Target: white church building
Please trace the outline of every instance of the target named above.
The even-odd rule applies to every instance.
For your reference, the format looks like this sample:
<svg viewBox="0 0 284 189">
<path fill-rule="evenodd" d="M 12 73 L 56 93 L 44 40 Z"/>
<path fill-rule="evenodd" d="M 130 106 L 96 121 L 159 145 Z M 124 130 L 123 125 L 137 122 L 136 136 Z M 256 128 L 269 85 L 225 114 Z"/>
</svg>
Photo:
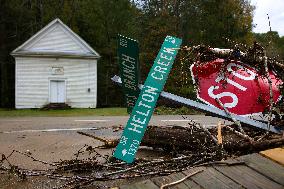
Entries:
<svg viewBox="0 0 284 189">
<path fill-rule="evenodd" d="M 17 109 L 32 108 L 39 108 L 51 103 L 64 103 L 74 108 L 96 108 L 97 102 L 97 62 L 100 55 L 59 19 L 55 19 L 23 44 L 14 50 L 11 54 L 15 59 L 15 105 Z"/>
</svg>

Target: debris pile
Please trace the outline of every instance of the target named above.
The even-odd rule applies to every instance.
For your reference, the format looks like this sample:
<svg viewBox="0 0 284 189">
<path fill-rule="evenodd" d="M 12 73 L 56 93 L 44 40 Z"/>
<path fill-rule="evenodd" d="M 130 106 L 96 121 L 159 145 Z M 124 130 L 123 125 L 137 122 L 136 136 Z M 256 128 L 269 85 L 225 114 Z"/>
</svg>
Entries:
<svg viewBox="0 0 284 189">
<path fill-rule="evenodd" d="M 134 163 L 128 164 L 112 157 L 100 154 L 98 148 L 108 148 L 113 149 L 118 143 L 118 139 L 109 140 L 98 137 L 93 133 L 78 133 L 101 141 L 105 145 L 94 147 L 85 145 L 74 154 L 74 158 L 70 160 L 63 160 L 59 162 L 46 162 L 33 157 L 30 153 L 25 153 L 15 150 L 7 156 L 3 154 L 0 163 L 0 172 L 15 175 L 21 180 L 33 177 L 45 177 L 48 179 L 59 180 L 63 183 L 56 188 L 78 188 L 89 185 L 98 185 L 98 182 L 105 182 L 118 179 L 145 178 L 152 176 L 168 175 L 172 173 L 182 171 L 192 167 L 210 165 L 215 163 L 222 164 L 224 159 L 279 146 L 284 145 L 284 138 L 277 134 L 268 134 L 264 131 L 259 129 L 248 127 L 243 127 L 244 131 L 249 137 L 249 139 L 235 133 L 240 131 L 237 125 L 227 126 L 220 124 L 216 128 L 206 129 L 199 124 L 191 120 L 186 127 L 174 125 L 166 126 L 149 126 L 145 134 L 141 145 L 150 147 L 154 150 L 164 151 L 166 155 L 162 157 L 150 159 L 148 158 L 136 158 Z M 28 170 L 12 164 L 8 161 L 15 154 L 26 156 L 25 157 L 49 166 L 47 170 Z M 81 158 L 85 155 L 87 154 L 89 158 Z M 221 134 L 217 131 L 221 128 Z M 220 143 L 220 136 L 222 139 Z"/>
<path fill-rule="evenodd" d="M 224 49 L 212 48 L 208 46 L 201 45 L 190 47 L 185 46 L 182 50 L 183 55 L 181 61 L 187 63 L 188 66 L 195 64 L 197 68 L 206 66 L 208 67 L 207 71 L 210 72 L 215 69 L 218 69 L 220 78 L 222 78 L 222 85 L 224 89 L 228 84 L 228 80 L 225 78 L 229 76 L 230 72 L 227 68 L 228 64 L 234 62 L 238 62 L 251 67 L 257 71 L 256 81 L 261 80 L 267 81 L 269 86 L 268 98 L 265 98 L 260 90 L 258 98 L 257 103 L 265 104 L 266 108 L 262 113 L 268 115 L 268 127 L 272 121 L 275 126 L 283 127 L 283 121 L 284 117 L 282 115 L 284 112 L 284 106 L 283 99 L 278 99 L 277 103 L 274 103 L 275 99 L 273 101 L 274 95 L 273 88 L 275 83 L 272 82 L 271 73 L 272 72 L 276 75 L 277 87 L 281 94 L 284 95 L 284 65 L 283 60 L 279 60 L 278 57 L 268 57 L 266 54 L 266 49 L 259 44 L 255 42 L 253 46 L 249 47 L 243 44 L 240 44 L 227 40 L 232 43 L 233 49 Z M 219 59 L 224 60 L 222 61 L 220 71 L 215 61 Z M 196 87 L 198 90 L 198 78 L 194 78 Z M 211 64 L 208 64 L 210 61 L 215 63 Z M 203 69 L 203 71 L 207 69 Z M 273 120 L 271 119 L 276 118 Z"/>
<path fill-rule="evenodd" d="M 277 59 L 277 57 L 267 57 L 266 53 L 265 48 L 256 42 L 250 47 L 245 46 L 247 45 L 239 44 L 235 43 L 233 49 L 224 49 L 212 48 L 208 46 L 202 45 L 195 46 L 191 47 L 184 46 L 182 50 L 188 54 L 182 58 L 183 60 L 191 63 L 198 62 L 201 64 L 210 61 L 220 58 L 228 61 L 233 60 L 238 60 L 247 64 L 259 70 L 259 73 L 264 76 L 266 76 L 266 65 L 270 70 L 274 71 L 283 81 L 284 67 L 283 61 Z M 265 61 L 267 62 L 267 66 L 265 62 Z"/>
</svg>

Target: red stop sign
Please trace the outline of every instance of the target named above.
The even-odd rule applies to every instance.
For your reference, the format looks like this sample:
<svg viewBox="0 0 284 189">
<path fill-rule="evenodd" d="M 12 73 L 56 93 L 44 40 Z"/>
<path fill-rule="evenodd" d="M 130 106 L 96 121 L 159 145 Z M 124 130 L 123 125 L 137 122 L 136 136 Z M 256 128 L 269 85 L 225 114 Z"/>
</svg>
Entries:
<svg viewBox="0 0 284 189">
<path fill-rule="evenodd" d="M 230 112 L 240 115 L 249 115 L 255 113 L 259 113 L 269 108 L 269 101 L 270 97 L 268 80 L 265 78 L 260 76 L 256 70 L 238 61 L 232 61 L 225 65 L 223 59 L 216 59 L 216 60 L 201 64 L 193 64 L 191 67 L 192 76 L 194 81 L 198 87 L 198 93 L 197 95 L 199 99 L 208 104 L 222 109 L 215 99 L 218 98 Z M 282 82 L 273 72 L 270 72 L 270 76 L 272 80 L 273 97 L 274 103 L 281 98 L 279 87 Z"/>
</svg>

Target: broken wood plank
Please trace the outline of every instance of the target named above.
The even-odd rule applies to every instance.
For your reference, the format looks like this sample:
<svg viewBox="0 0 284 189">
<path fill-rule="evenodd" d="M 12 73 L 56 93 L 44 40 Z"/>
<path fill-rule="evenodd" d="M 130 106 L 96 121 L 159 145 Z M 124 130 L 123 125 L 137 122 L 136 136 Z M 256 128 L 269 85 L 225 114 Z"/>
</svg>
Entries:
<svg viewBox="0 0 284 189">
<path fill-rule="evenodd" d="M 246 155 L 238 158 L 246 163 L 246 165 L 264 175 L 268 177 L 278 183 L 284 186 L 284 167 L 262 156 L 259 154 L 256 153 L 252 154 Z M 284 156 L 281 157 L 284 158 Z"/>
<path fill-rule="evenodd" d="M 176 173 L 167 176 L 159 177 L 155 177 L 150 179 L 153 183 L 159 187 L 163 184 L 173 182 L 181 179 L 199 170 L 204 170 L 204 171 L 193 176 L 174 186 L 170 186 L 169 188 L 174 189 L 186 189 L 190 188 L 201 189 L 210 189 L 231 188 L 233 189 L 238 188 L 257 189 L 255 188 L 272 189 L 283 189 L 284 187 L 283 183 L 284 177 L 284 167 L 270 160 L 265 158 L 258 154 L 250 154 L 252 155 L 247 155 L 234 159 L 225 160 L 223 165 L 216 164 L 200 165 L 200 167 L 192 168 L 182 172 Z"/>
<path fill-rule="evenodd" d="M 270 188 L 277 189 L 283 189 L 283 186 L 279 184 L 259 173 L 248 167 L 244 165 L 239 165 L 235 166 L 212 166 L 218 171 L 246 188 L 251 189 L 260 189 L 258 188 L 266 189 Z"/>
<path fill-rule="evenodd" d="M 222 145 L 223 141 L 222 140 L 222 124 L 220 120 L 217 125 L 217 136 L 218 144 L 221 145 Z"/>
<path fill-rule="evenodd" d="M 280 148 L 276 148 L 268 150 L 262 151 L 259 153 L 266 157 L 282 165 L 284 165 L 284 147 Z M 283 139 L 284 141 L 284 138 Z"/>
<path fill-rule="evenodd" d="M 121 189 L 159 189 L 159 187 L 152 182 L 152 181 L 148 179 L 141 182 L 138 182 L 134 184 L 130 185 L 125 185 L 118 187 Z"/>
<path fill-rule="evenodd" d="M 242 188 L 242 186 L 237 183 L 228 177 L 227 177 L 219 172 L 215 169 L 212 167 L 208 167 L 207 171 L 207 175 L 208 173 L 211 177 L 212 176 L 221 181 L 228 187 L 233 189 Z"/>
<path fill-rule="evenodd" d="M 191 174 L 191 173 L 201 169 L 204 169 L 204 171 L 193 177 L 191 179 L 197 183 L 199 185 L 206 189 L 229 189 L 241 188 L 241 185 L 238 184 L 229 178 L 223 175 L 212 167 L 208 167 L 200 168 L 202 167 L 198 167 L 196 168 L 190 169 L 182 172 L 185 174 Z"/>
</svg>

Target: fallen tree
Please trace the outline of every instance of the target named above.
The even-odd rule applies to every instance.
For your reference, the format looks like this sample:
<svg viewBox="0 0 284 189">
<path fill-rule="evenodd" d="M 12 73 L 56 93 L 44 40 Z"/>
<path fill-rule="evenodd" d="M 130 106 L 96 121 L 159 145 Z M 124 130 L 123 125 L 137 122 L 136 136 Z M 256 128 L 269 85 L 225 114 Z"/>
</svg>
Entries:
<svg viewBox="0 0 284 189">
<path fill-rule="evenodd" d="M 188 151 L 211 152 L 218 150 L 223 150 L 232 154 L 238 155 L 245 154 L 252 152 L 256 152 L 270 148 L 274 147 L 278 147 L 284 144 L 284 139 L 281 135 L 273 134 L 275 133 L 266 134 L 266 131 L 246 126 L 244 126 L 245 131 L 250 135 L 250 140 L 244 136 L 236 134 L 238 126 L 223 126 L 222 131 L 222 144 L 219 145 L 211 138 L 217 136 L 217 128 L 212 128 L 208 130 L 209 134 L 201 128 L 199 124 L 192 122 L 187 127 L 181 126 L 148 126 L 141 143 L 141 146 L 151 147 L 155 149 L 159 148 L 167 151 L 174 152 Z M 118 139 L 109 140 L 98 137 L 93 134 L 85 133 L 80 131 L 77 133 L 87 136 L 91 137 L 104 143 L 104 144 L 98 148 L 115 148 L 119 141 Z"/>
</svg>

